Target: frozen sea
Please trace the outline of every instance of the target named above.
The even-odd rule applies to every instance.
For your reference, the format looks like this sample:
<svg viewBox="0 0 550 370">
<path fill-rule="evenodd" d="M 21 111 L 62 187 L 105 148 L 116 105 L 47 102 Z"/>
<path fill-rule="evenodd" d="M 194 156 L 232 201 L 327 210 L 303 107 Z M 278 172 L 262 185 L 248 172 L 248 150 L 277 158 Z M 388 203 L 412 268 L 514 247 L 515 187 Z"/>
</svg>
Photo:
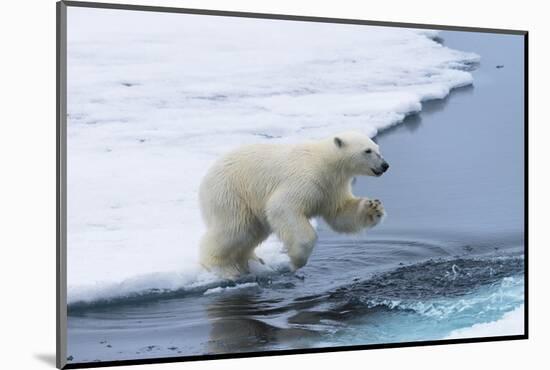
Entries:
<svg viewBox="0 0 550 370">
<path fill-rule="evenodd" d="M 419 30 L 203 16 L 69 8 L 68 77 L 68 351 L 70 362 L 84 362 L 411 341 L 451 338 L 522 334 L 524 301 L 523 207 L 523 40 L 521 36 Z M 197 267 L 197 243 L 203 230 L 197 199 L 198 184 L 210 164 L 226 151 L 245 143 L 274 141 L 291 142 L 322 137 L 351 128 L 375 137 L 392 168 L 381 178 L 358 178 L 353 188 L 357 195 L 381 198 L 389 214 L 385 223 L 366 234 L 342 237 L 318 222 L 319 242 L 307 266 L 294 274 L 280 272 L 288 261 L 276 239 L 269 239 L 258 251 L 268 266 L 252 266 L 255 273 L 236 282 L 220 280 Z"/>
</svg>

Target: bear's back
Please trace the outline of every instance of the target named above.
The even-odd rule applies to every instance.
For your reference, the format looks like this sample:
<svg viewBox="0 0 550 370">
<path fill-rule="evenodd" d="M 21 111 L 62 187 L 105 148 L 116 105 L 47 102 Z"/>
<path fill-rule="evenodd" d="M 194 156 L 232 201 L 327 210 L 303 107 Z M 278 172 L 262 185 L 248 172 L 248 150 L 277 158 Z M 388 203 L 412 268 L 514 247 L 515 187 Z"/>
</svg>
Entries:
<svg viewBox="0 0 550 370">
<path fill-rule="evenodd" d="M 224 194 L 235 198 L 235 202 L 245 202 L 247 207 L 256 212 L 262 212 L 269 197 L 278 189 L 282 187 L 306 190 L 311 182 L 309 178 L 313 176 L 315 166 L 310 159 L 314 157 L 307 145 L 291 144 L 254 144 L 241 147 L 227 154 L 221 158 L 212 166 L 203 180 L 200 191 L 201 202 L 219 202 L 215 199 L 210 199 L 212 194 Z"/>
</svg>

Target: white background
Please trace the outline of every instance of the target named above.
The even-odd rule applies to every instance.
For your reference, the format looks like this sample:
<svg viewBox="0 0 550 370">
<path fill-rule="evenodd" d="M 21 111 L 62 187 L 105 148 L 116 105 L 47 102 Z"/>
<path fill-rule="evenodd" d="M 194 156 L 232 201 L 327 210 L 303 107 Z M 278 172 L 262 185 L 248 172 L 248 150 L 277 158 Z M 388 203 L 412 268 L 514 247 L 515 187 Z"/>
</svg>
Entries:
<svg viewBox="0 0 550 370">
<path fill-rule="evenodd" d="M 54 367 L 55 338 L 55 0 L 12 1 L 3 2 L 0 18 L 1 62 L 0 86 L 1 98 L 0 141 L 0 197 L 1 303 L 0 307 L 2 368 L 42 369 Z M 157 365 L 147 365 L 156 369 L 215 369 L 222 366 L 232 369 L 278 369 L 287 367 L 318 368 L 366 367 L 370 368 L 445 369 L 483 368 L 502 369 L 534 368 L 548 366 L 545 354 L 550 340 L 548 278 L 549 244 L 545 210 L 549 208 L 548 146 L 546 142 L 549 131 L 546 96 L 549 82 L 549 21 L 542 1 L 495 1 L 463 0 L 454 2 L 438 0 L 362 1 L 268 0 L 127 1 L 125 3 L 346 18 L 500 28 L 525 29 L 530 30 L 530 187 L 530 260 L 530 340 L 524 341 L 472 344 L 275 357 Z"/>
</svg>

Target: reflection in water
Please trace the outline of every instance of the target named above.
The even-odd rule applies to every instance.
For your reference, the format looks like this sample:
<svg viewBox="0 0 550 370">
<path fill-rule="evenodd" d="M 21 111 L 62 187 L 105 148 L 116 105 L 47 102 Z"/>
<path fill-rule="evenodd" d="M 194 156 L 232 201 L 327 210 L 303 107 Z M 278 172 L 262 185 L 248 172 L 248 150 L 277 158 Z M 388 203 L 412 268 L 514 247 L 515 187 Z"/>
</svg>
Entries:
<svg viewBox="0 0 550 370">
<path fill-rule="evenodd" d="M 110 301 L 70 307 L 70 355 L 78 357 L 79 361 L 94 361 L 100 353 L 102 360 L 117 359 L 183 356 L 290 349 L 433 339 L 441 338 L 458 327 L 466 327 L 479 322 L 496 320 L 505 312 L 513 309 L 523 302 L 523 284 L 520 276 L 523 270 L 523 237 L 521 233 L 499 234 L 489 238 L 460 233 L 440 234 L 440 238 L 424 239 L 410 239 L 410 231 L 403 234 L 393 230 L 391 235 L 348 240 L 328 235 L 320 239 L 309 264 L 297 275 L 291 273 L 263 276 L 247 276 L 236 282 L 220 282 L 214 289 L 212 285 L 196 286 L 192 290 L 140 296 L 124 301 Z"/>
<path fill-rule="evenodd" d="M 305 287 L 288 284 L 284 280 L 294 279 L 292 274 L 257 280 L 257 285 L 209 295 L 206 304 L 209 327 L 208 353 L 246 352 L 280 349 L 318 347 L 320 343 L 345 344 L 357 328 L 363 328 L 361 335 L 363 343 L 391 342 L 397 338 L 401 340 L 421 340 L 428 327 L 434 338 L 454 329 L 455 319 L 467 324 L 477 323 L 481 311 L 489 317 L 496 317 L 521 302 L 523 293 L 517 287 L 524 263 L 521 253 L 522 236 L 511 234 L 503 238 L 465 241 L 464 235 L 458 238 L 463 242 L 407 240 L 393 239 L 361 240 L 351 244 L 340 239 L 320 244 L 313 265 L 304 269 Z M 324 271 L 329 264 L 341 277 L 336 281 L 327 281 Z M 510 279 L 515 279 L 512 288 L 500 288 L 494 291 L 494 287 Z M 404 321 L 413 332 L 400 331 L 392 326 Z M 515 297 L 495 306 L 485 304 L 503 297 Z M 400 263 L 389 269 L 386 264 L 391 261 L 411 261 L 406 264 Z M 385 267 L 376 272 L 376 265 Z"/>
<path fill-rule="evenodd" d="M 303 348 L 321 335 L 315 331 L 296 327 L 280 327 L 266 322 L 264 317 L 269 317 L 273 320 L 278 316 L 277 312 L 283 314 L 289 309 L 281 307 L 277 309 L 271 305 L 277 301 L 261 300 L 255 293 L 245 292 L 239 292 L 228 294 L 220 294 L 210 303 L 206 309 L 209 321 L 211 326 L 208 344 L 208 353 L 227 353 L 257 351 L 267 349 Z"/>
<path fill-rule="evenodd" d="M 397 131 L 401 131 L 406 130 L 412 132 L 417 131 L 422 124 L 423 116 L 443 111 L 449 103 L 450 99 L 455 99 L 456 97 L 472 95 L 474 92 L 475 87 L 471 85 L 460 87 L 453 89 L 453 92 L 442 99 L 430 100 L 422 103 L 422 111 L 407 115 L 403 121 L 397 125 L 391 126 L 378 132 L 377 138 L 381 138 Z"/>
</svg>

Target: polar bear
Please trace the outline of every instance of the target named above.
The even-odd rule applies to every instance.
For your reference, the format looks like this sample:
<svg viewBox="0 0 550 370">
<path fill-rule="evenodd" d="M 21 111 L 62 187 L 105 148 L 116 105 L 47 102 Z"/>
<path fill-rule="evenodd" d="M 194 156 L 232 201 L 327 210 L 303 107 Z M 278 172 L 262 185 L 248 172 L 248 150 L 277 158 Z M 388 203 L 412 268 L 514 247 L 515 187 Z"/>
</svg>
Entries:
<svg viewBox="0 0 550 370">
<path fill-rule="evenodd" d="M 207 270 L 214 271 L 226 278 L 234 278 L 249 271 L 248 260 L 264 262 L 255 255 L 255 248 L 273 232 L 282 241 L 294 271 L 306 264 L 316 242 L 317 235 L 309 220 L 321 216 L 333 230 L 343 233 L 353 233 L 377 225 L 385 214 L 381 201 L 355 197 L 351 191 L 351 182 L 354 176 L 380 176 L 390 167 L 381 155 L 378 145 L 367 136 L 357 132 L 344 132 L 325 139 L 297 144 L 255 144 L 242 147 L 219 159 L 208 171 L 201 183 L 199 193 L 201 211 L 207 230 L 200 243 L 200 262 Z"/>
</svg>

